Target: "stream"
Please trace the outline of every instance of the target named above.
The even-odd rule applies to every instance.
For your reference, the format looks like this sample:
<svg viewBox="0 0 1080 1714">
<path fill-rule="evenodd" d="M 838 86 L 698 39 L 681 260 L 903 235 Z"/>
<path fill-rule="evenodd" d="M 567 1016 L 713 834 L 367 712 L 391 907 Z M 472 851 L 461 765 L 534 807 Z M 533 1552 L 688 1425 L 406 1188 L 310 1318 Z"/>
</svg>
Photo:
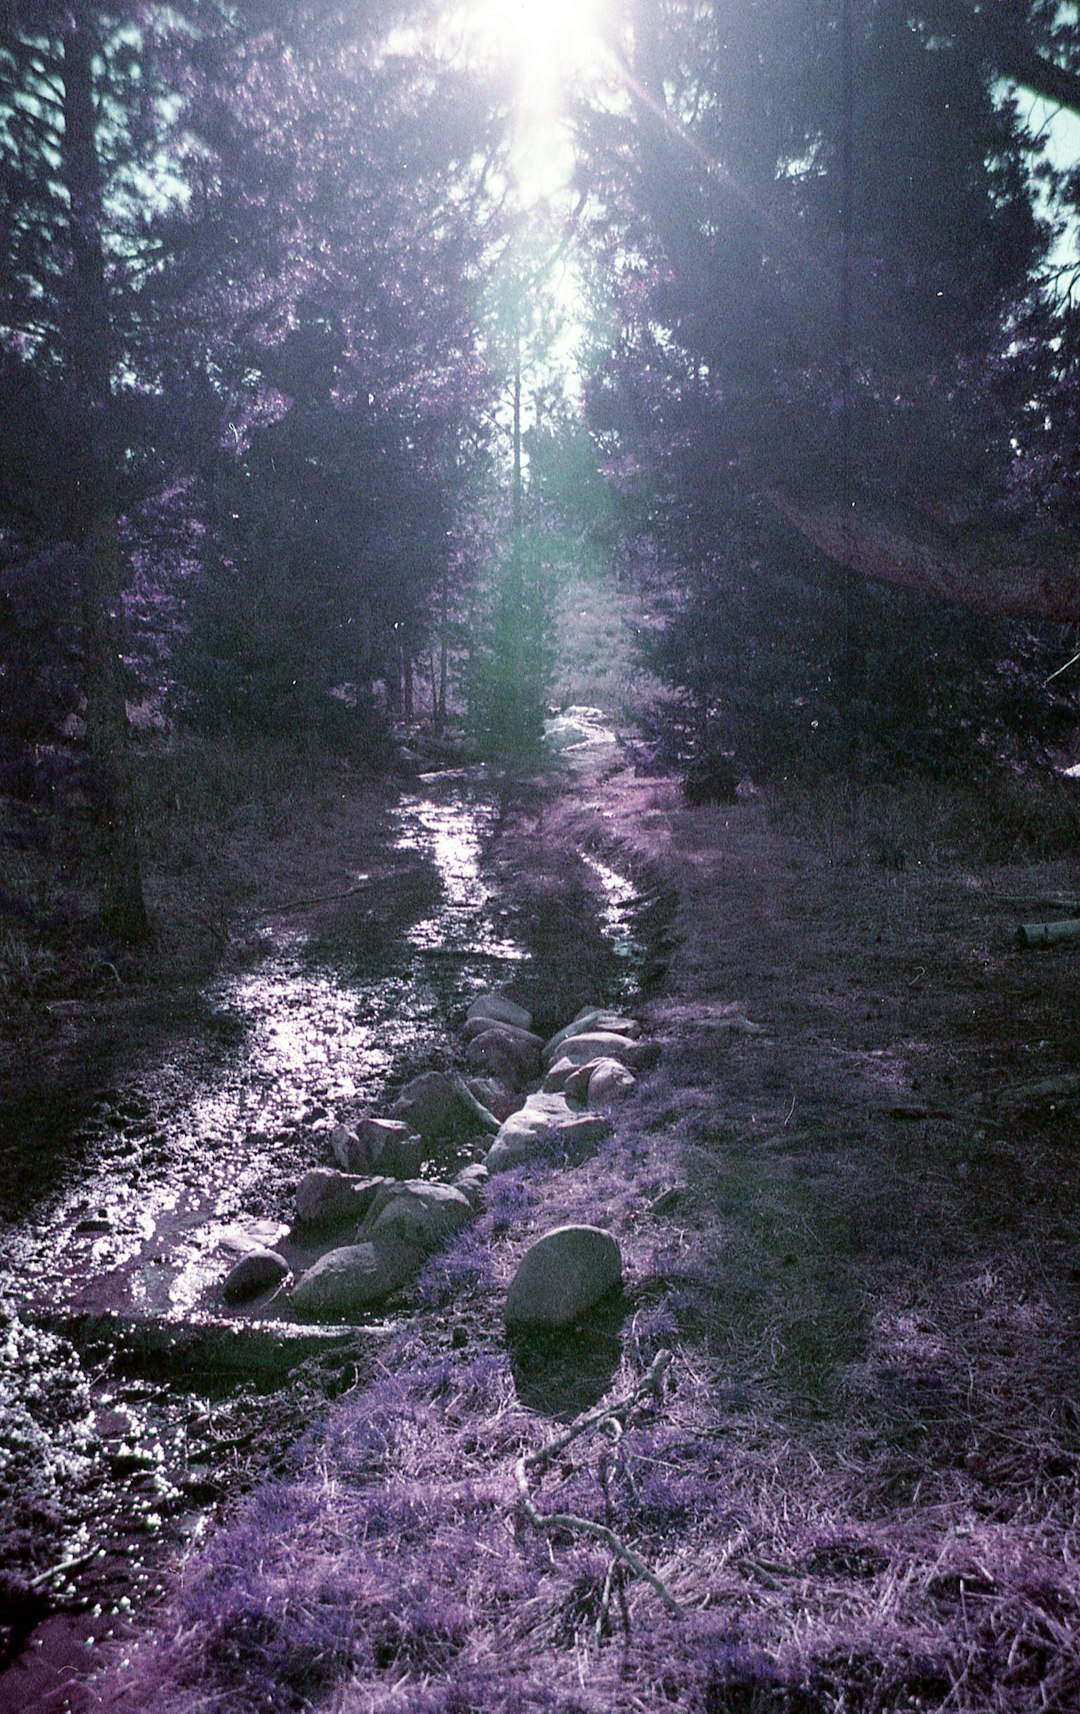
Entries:
<svg viewBox="0 0 1080 1714">
<path fill-rule="evenodd" d="M 480 768 L 421 776 L 397 805 L 389 879 L 351 875 L 350 892 L 393 887 L 396 904 L 389 934 L 384 912 L 368 936 L 313 938 L 286 908 L 259 923 L 253 958 L 209 986 L 179 1047 L 145 1057 L 71 1111 L 44 1114 L 13 1140 L 20 1159 L 33 1149 L 40 1166 L 0 1230 L 0 1607 L 0 1713 L 77 1709 L 76 1683 L 102 1640 L 124 1633 L 128 1615 L 155 1599 L 164 1563 L 200 1535 L 229 1494 L 274 1465 L 324 1399 L 353 1380 L 366 1342 L 379 1342 L 390 1324 L 376 1315 L 362 1329 L 322 1329 L 297 1323 L 280 1301 L 250 1313 L 222 1312 L 219 1284 L 236 1256 L 255 1242 L 282 1247 L 295 1271 L 311 1259 L 290 1239 L 287 1216 L 296 1179 L 311 1166 L 331 1164 L 327 1133 L 343 1116 L 379 1106 L 388 1085 L 449 1047 L 448 1028 L 478 991 L 508 985 L 530 955 L 513 937 L 486 867 L 500 812 L 497 790 Z M 609 865 L 587 855 L 599 925 L 611 950 L 611 1000 L 633 994 L 645 956 L 633 925 L 634 887 Z M 424 1169 L 442 1175 L 455 1164 L 442 1159 Z M 13 1184 L 11 1144 L 2 1180 Z"/>
</svg>

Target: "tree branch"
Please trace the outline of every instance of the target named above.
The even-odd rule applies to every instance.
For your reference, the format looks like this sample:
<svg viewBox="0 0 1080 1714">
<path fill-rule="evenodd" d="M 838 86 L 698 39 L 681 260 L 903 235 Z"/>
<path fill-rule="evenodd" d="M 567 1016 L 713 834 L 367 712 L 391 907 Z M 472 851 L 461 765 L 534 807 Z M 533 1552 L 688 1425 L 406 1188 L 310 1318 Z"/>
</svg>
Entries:
<svg viewBox="0 0 1080 1714">
<path fill-rule="evenodd" d="M 574 1440 L 591 1429 L 613 1423 L 621 1426 L 632 1410 L 647 1399 L 658 1399 L 664 1376 L 672 1360 L 672 1353 L 663 1349 L 654 1360 L 648 1372 L 629 1394 L 579 1417 L 561 1435 L 530 1453 L 523 1453 L 516 1462 L 515 1474 L 522 1510 L 532 1526 L 541 1531 L 565 1529 L 588 1535 L 604 1543 L 615 1558 L 626 1564 L 655 1590 L 672 1612 L 681 1613 L 681 1606 L 662 1581 L 611 1528 L 594 1520 L 565 1512 L 543 1513 L 537 1509 L 529 1484 L 530 1475 L 539 1474 Z"/>
</svg>

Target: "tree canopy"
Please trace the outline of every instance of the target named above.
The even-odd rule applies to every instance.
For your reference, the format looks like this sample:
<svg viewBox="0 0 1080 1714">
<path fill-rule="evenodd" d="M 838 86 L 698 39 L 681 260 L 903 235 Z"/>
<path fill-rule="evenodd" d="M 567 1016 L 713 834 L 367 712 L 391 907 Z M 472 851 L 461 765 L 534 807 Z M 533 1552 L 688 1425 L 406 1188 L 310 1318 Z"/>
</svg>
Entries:
<svg viewBox="0 0 1080 1714">
<path fill-rule="evenodd" d="M 449 653 L 457 641 L 463 695 L 485 649 L 512 702 L 527 677 L 531 732 L 544 694 L 546 579 L 568 541 L 608 553 L 647 537 L 662 577 L 666 672 L 709 700 L 752 634 L 803 659 L 808 682 L 840 684 L 827 658 L 828 560 L 871 578 L 1023 619 L 1080 617 L 1073 530 L 1078 502 L 1076 244 L 1080 170 L 1046 148 L 1048 130 L 1080 110 L 1076 8 L 1055 0 L 716 0 L 610 0 L 582 23 L 560 87 L 555 45 L 543 67 L 475 51 L 476 6 L 409 0 L 234 7 L 223 0 L 5 0 L 0 58 L 0 405 L 9 424 L 0 463 L 0 554 L 8 749 L 83 722 L 96 797 L 104 884 L 116 922 L 139 932 L 137 854 L 122 761 L 126 698 L 147 697 L 170 719 L 350 731 L 400 708 L 413 665 L 439 640 L 445 715 Z M 865 623 L 911 624 L 879 603 Z"/>
</svg>

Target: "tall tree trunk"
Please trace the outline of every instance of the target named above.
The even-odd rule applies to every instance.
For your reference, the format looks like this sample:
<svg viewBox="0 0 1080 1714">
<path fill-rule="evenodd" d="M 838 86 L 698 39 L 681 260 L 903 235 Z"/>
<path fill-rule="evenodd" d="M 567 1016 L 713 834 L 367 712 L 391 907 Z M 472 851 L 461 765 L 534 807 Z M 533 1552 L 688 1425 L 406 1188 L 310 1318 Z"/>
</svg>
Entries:
<svg viewBox="0 0 1080 1714">
<path fill-rule="evenodd" d="M 445 729 L 447 718 L 448 672 L 449 579 L 449 565 L 444 556 L 442 571 L 440 618 L 439 667 L 438 692 L 436 701 L 435 730 L 441 734 Z"/>
<path fill-rule="evenodd" d="M 82 632 L 87 738 L 92 767 L 96 814 L 95 840 L 102 919 L 108 930 L 130 944 L 146 941 L 149 929 L 142 887 L 123 684 L 121 583 L 117 517 L 116 459 L 111 420 L 111 324 L 102 237 L 102 183 L 95 136 L 96 122 L 92 58 L 95 46 L 85 7 L 73 8 L 64 30 L 64 122 L 62 175 L 70 198 L 71 258 L 64 336 L 76 414 L 75 533 L 82 555 Z"/>
<path fill-rule="evenodd" d="M 404 721 L 411 726 L 414 719 L 414 689 L 413 660 L 408 644 L 403 642 L 401 648 L 402 708 Z"/>
</svg>

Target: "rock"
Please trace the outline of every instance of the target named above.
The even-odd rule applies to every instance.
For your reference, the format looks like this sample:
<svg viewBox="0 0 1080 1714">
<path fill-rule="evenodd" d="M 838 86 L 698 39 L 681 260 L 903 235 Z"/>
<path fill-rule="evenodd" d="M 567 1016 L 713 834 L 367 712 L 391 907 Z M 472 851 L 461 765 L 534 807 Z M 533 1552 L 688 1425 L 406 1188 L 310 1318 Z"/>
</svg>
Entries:
<svg viewBox="0 0 1080 1714">
<path fill-rule="evenodd" d="M 607 1056 L 636 1070 L 656 1062 L 659 1055 L 657 1044 L 631 1040 L 614 1032 L 604 1031 L 588 1031 L 562 1040 L 556 1051 L 559 1058 L 569 1058 L 576 1067 Z M 545 1063 L 551 1063 L 550 1043 L 544 1051 Z"/>
<path fill-rule="evenodd" d="M 282 1256 L 275 1251 L 259 1249 L 250 1252 L 235 1263 L 224 1280 L 222 1287 L 222 1295 L 227 1301 L 236 1302 L 255 1296 L 279 1285 L 290 1273 L 288 1264 Z"/>
<path fill-rule="evenodd" d="M 593 1110 L 600 1109 L 625 1099 L 636 1086 L 637 1078 L 629 1068 L 610 1058 L 604 1058 L 592 1066 L 587 1086 L 586 1105 Z"/>
<path fill-rule="evenodd" d="M 477 1118 L 467 1102 L 455 1089 L 452 1080 L 442 1072 L 430 1071 L 421 1074 L 404 1086 L 391 1108 L 391 1113 L 417 1133 L 428 1143 L 440 1141 L 457 1133 L 469 1134 L 477 1128 Z"/>
<path fill-rule="evenodd" d="M 565 1093 L 565 1087 L 568 1076 L 577 1069 L 573 1060 L 567 1057 L 561 1057 L 551 1065 L 544 1078 L 542 1085 L 542 1091 L 546 1093 Z"/>
<path fill-rule="evenodd" d="M 387 1180 L 373 1176 L 363 1177 L 326 1168 L 317 1168 L 307 1172 L 297 1185 L 295 1200 L 296 1221 L 302 1225 L 359 1223 L 367 1213 L 377 1190 Z"/>
<path fill-rule="evenodd" d="M 522 1098 L 519 1092 L 513 1091 L 497 1079 L 490 1077 L 472 1077 L 466 1080 L 466 1085 L 470 1092 L 500 1123 L 522 1105 Z"/>
<path fill-rule="evenodd" d="M 583 1115 L 572 1110 L 562 1094 L 541 1092 L 529 1096 L 524 1105 L 504 1122 L 484 1160 L 490 1174 L 500 1172 L 559 1148 L 573 1161 L 581 1161 L 590 1149 L 605 1139 L 611 1132 L 610 1121 L 599 1115 Z"/>
<path fill-rule="evenodd" d="M 583 1008 L 571 1022 L 552 1036 L 544 1048 L 544 1062 L 550 1064 L 559 1056 L 563 1043 L 574 1036 L 601 1031 L 636 1040 L 642 1033 L 640 1023 L 635 1019 L 617 1013 L 596 1008 Z"/>
<path fill-rule="evenodd" d="M 299 1314 L 316 1319 L 347 1319 L 390 1294 L 416 1275 L 423 1264 L 424 1252 L 417 1246 L 404 1242 L 384 1232 L 368 1241 L 335 1249 L 323 1256 L 297 1280 L 292 1295 L 293 1307 Z"/>
<path fill-rule="evenodd" d="M 611 1235 L 593 1226 L 569 1225 L 548 1232 L 525 1252 L 509 1287 L 503 1315 L 508 1327 L 529 1326 L 563 1327 L 581 1317 L 621 1280 L 621 1257 L 618 1245 Z"/>
<path fill-rule="evenodd" d="M 523 1031 L 512 1031 L 501 1025 L 493 1025 L 472 1039 L 466 1047 L 466 1057 L 471 1066 L 517 1088 L 522 1088 L 539 1076 L 541 1069 L 541 1041 Z"/>
<path fill-rule="evenodd" d="M 391 1236 L 428 1252 L 435 1250 L 448 1238 L 463 1228 L 473 1214 L 470 1202 L 461 1190 L 446 1184 L 415 1180 L 401 1185 L 385 1184 L 375 1195 L 365 1225 L 365 1231 Z"/>
<path fill-rule="evenodd" d="M 453 1187 L 461 1192 L 469 1203 L 472 1210 L 476 1212 L 482 1201 L 484 1187 L 489 1177 L 489 1170 L 483 1162 L 473 1162 L 457 1173 L 452 1182 Z"/>
<path fill-rule="evenodd" d="M 531 1030 L 532 1016 L 530 1012 L 500 994 L 486 993 L 477 997 L 468 1008 L 467 1021 L 482 1018 L 504 1023 L 526 1030 Z"/>
<path fill-rule="evenodd" d="M 593 1072 L 603 1061 L 593 1060 L 576 1067 L 570 1059 L 557 1062 L 569 1068 L 563 1074 L 563 1093 L 568 1102 L 580 1107 L 587 1106 L 589 1081 Z"/>
<path fill-rule="evenodd" d="M 420 1170 L 424 1157 L 423 1139 L 403 1120 L 366 1117 L 358 1122 L 352 1131 L 338 1126 L 330 1137 L 336 1158 L 345 1171 L 353 1173 L 373 1173 L 404 1179 L 415 1177 Z"/>
<path fill-rule="evenodd" d="M 467 1044 L 486 1031 L 495 1030 L 524 1045 L 532 1045 L 539 1054 L 544 1045 L 543 1038 L 531 1031 L 501 1021 L 480 1017 L 466 1021 L 461 1033 L 463 1041 Z"/>
<path fill-rule="evenodd" d="M 343 1125 L 337 1125 L 330 1131 L 329 1140 L 332 1152 L 342 1170 L 348 1171 L 352 1170 L 350 1163 L 357 1159 L 358 1147 L 356 1132 Z"/>
</svg>

